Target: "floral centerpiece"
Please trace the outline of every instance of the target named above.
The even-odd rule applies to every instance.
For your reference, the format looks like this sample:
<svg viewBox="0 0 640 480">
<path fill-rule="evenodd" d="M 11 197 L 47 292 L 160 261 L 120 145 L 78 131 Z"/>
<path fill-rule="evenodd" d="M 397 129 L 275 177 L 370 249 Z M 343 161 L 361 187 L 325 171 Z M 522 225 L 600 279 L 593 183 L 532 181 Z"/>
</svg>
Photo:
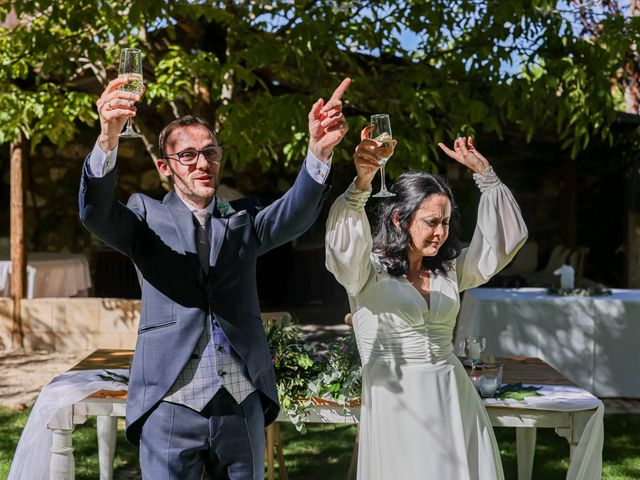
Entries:
<svg viewBox="0 0 640 480">
<path fill-rule="evenodd" d="M 352 331 L 345 337 L 339 338 L 332 342 L 313 345 L 306 341 L 297 323 L 287 314 L 264 319 L 265 330 L 275 372 L 277 390 L 281 408 L 298 431 L 305 434 L 306 428 L 303 420 L 309 412 L 315 397 L 335 402 L 346 407 L 360 400 L 361 382 L 361 367 L 355 337 Z M 103 380 L 127 384 L 129 377 L 104 369 L 104 373 L 98 376 Z"/>
<path fill-rule="evenodd" d="M 321 370 L 319 375 L 309 383 L 310 392 L 315 396 L 336 402 L 344 406 L 360 401 L 362 373 L 362 369 L 354 332 L 351 329 L 348 335 L 328 344 L 323 345 L 324 354 L 320 356 Z"/>
<path fill-rule="evenodd" d="M 305 432 L 304 417 L 309 411 L 311 404 L 308 386 L 309 380 L 318 374 L 319 363 L 314 360 L 312 346 L 304 341 L 302 333 L 297 324 L 289 318 L 283 317 L 269 319 L 265 323 L 265 329 L 275 371 L 277 391 L 281 407 L 298 431 Z"/>
<path fill-rule="evenodd" d="M 271 350 L 279 399 L 281 407 L 298 431 L 305 433 L 304 417 L 308 414 L 314 398 L 329 400 L 345 406 L 360 400 L 361 378 L 361 370 L 360 361 L 353 333 L 329 343 L 321 343 L 313 346 L 304 340 L 303 335 L 297 324 L 287 317 L 265 322 L 268 343 Z"/>
</svg>

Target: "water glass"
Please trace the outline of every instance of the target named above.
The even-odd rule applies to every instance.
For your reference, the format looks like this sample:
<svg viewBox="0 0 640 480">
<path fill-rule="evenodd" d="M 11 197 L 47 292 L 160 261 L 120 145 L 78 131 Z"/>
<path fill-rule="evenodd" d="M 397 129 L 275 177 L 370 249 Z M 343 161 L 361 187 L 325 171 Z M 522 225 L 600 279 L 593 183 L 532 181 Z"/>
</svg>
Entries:
<svg viewBox="0 0 640 480">
<path fill-rule="evenodd" d="M 493 397 L 498 389 L 502 385 L 503 364 L 483 364 L 481 367 L 481 373 L 477 380 L 476 385 L 480 393 L 484 397 Z"/>
</svg>

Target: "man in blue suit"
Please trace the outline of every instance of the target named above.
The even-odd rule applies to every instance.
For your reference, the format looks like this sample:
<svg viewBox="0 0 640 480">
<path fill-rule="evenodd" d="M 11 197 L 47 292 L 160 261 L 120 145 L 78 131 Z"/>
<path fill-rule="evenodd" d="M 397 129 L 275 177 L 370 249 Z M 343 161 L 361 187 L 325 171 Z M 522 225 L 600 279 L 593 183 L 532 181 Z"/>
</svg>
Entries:
<svg viewBox="0 0 640 480">
<path fill-rule="evenodd" d="M 348 129 L 342 110 L 341 98 L 351 81 L 347 77 L 327 102 L 319 99 L 309 111 L 309 144 L 307 156 L 294 185 L 276 202 L 262 209 L 252 197 L 227 203 L 215 197 L 223 151 L 212 128 L 199 117 L 185 116 L 170 123 L 159 135 L 160 157 L 156 163 L 158 170 L 173 181 L 173 189 L 161 202 L 140 194 L 132 195 L 126 206 L 115 199 L 118 136 L 128 118 L 135 116 L 136 94 L 117 89 L 126 82 L 113 79 L 97 102 L 102 131 L 94 148 L 85 161 L 79 193 L 80 219 L 96 237 L 130 257 L 141 279 L 142 305 L 137 342 L 131 369 L 127 407 L 127 439 L 139 448 L 143 479 L 200 479 L 204 470 L 209 478 L 239 480 L 264 478 L 264 427 L 276 419 L 279 409 L 274 373 L 260 314 L 255 275 L 257 256 L 299 236 L 314 223 L 329 188 L 326 184 L 333 148 L 341 141 Z"/>
</svg>

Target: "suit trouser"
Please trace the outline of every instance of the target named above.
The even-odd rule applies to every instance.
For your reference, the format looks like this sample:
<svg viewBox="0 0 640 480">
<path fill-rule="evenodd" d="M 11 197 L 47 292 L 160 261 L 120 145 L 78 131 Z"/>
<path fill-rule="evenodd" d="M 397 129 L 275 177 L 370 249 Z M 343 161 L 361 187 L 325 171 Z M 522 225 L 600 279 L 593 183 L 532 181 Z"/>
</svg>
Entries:
<svg viewBox="0 0 640 480">
<path fill-rule="evenodd" d="M 200 480 L 204 469 L 209 478 L 217 480 L 260 480 L 264 478 L 264 418 L 259 393 L 255 390 L 239 406 L 225 388 L 221 388 L 201 413 L 182 405 L 161 401 L 143 424 L 140 443 L 140 462 L 143 480 Z"/>
</svg>

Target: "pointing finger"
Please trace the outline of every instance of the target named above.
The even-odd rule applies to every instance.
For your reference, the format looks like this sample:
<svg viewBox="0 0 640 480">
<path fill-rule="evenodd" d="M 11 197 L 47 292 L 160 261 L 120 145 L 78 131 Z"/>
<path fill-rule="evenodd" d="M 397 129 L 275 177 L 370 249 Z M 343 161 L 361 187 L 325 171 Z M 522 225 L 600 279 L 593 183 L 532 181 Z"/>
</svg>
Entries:
<svg viewBox="0 0 640 480">
<path fill-rule="evenodd" d="M 351 83 L 351 79 L 347 76 L 336 89 L 333 93 L 330 99 L 330 100 L 341 99 L 344 94 Z"/>
</svg>

